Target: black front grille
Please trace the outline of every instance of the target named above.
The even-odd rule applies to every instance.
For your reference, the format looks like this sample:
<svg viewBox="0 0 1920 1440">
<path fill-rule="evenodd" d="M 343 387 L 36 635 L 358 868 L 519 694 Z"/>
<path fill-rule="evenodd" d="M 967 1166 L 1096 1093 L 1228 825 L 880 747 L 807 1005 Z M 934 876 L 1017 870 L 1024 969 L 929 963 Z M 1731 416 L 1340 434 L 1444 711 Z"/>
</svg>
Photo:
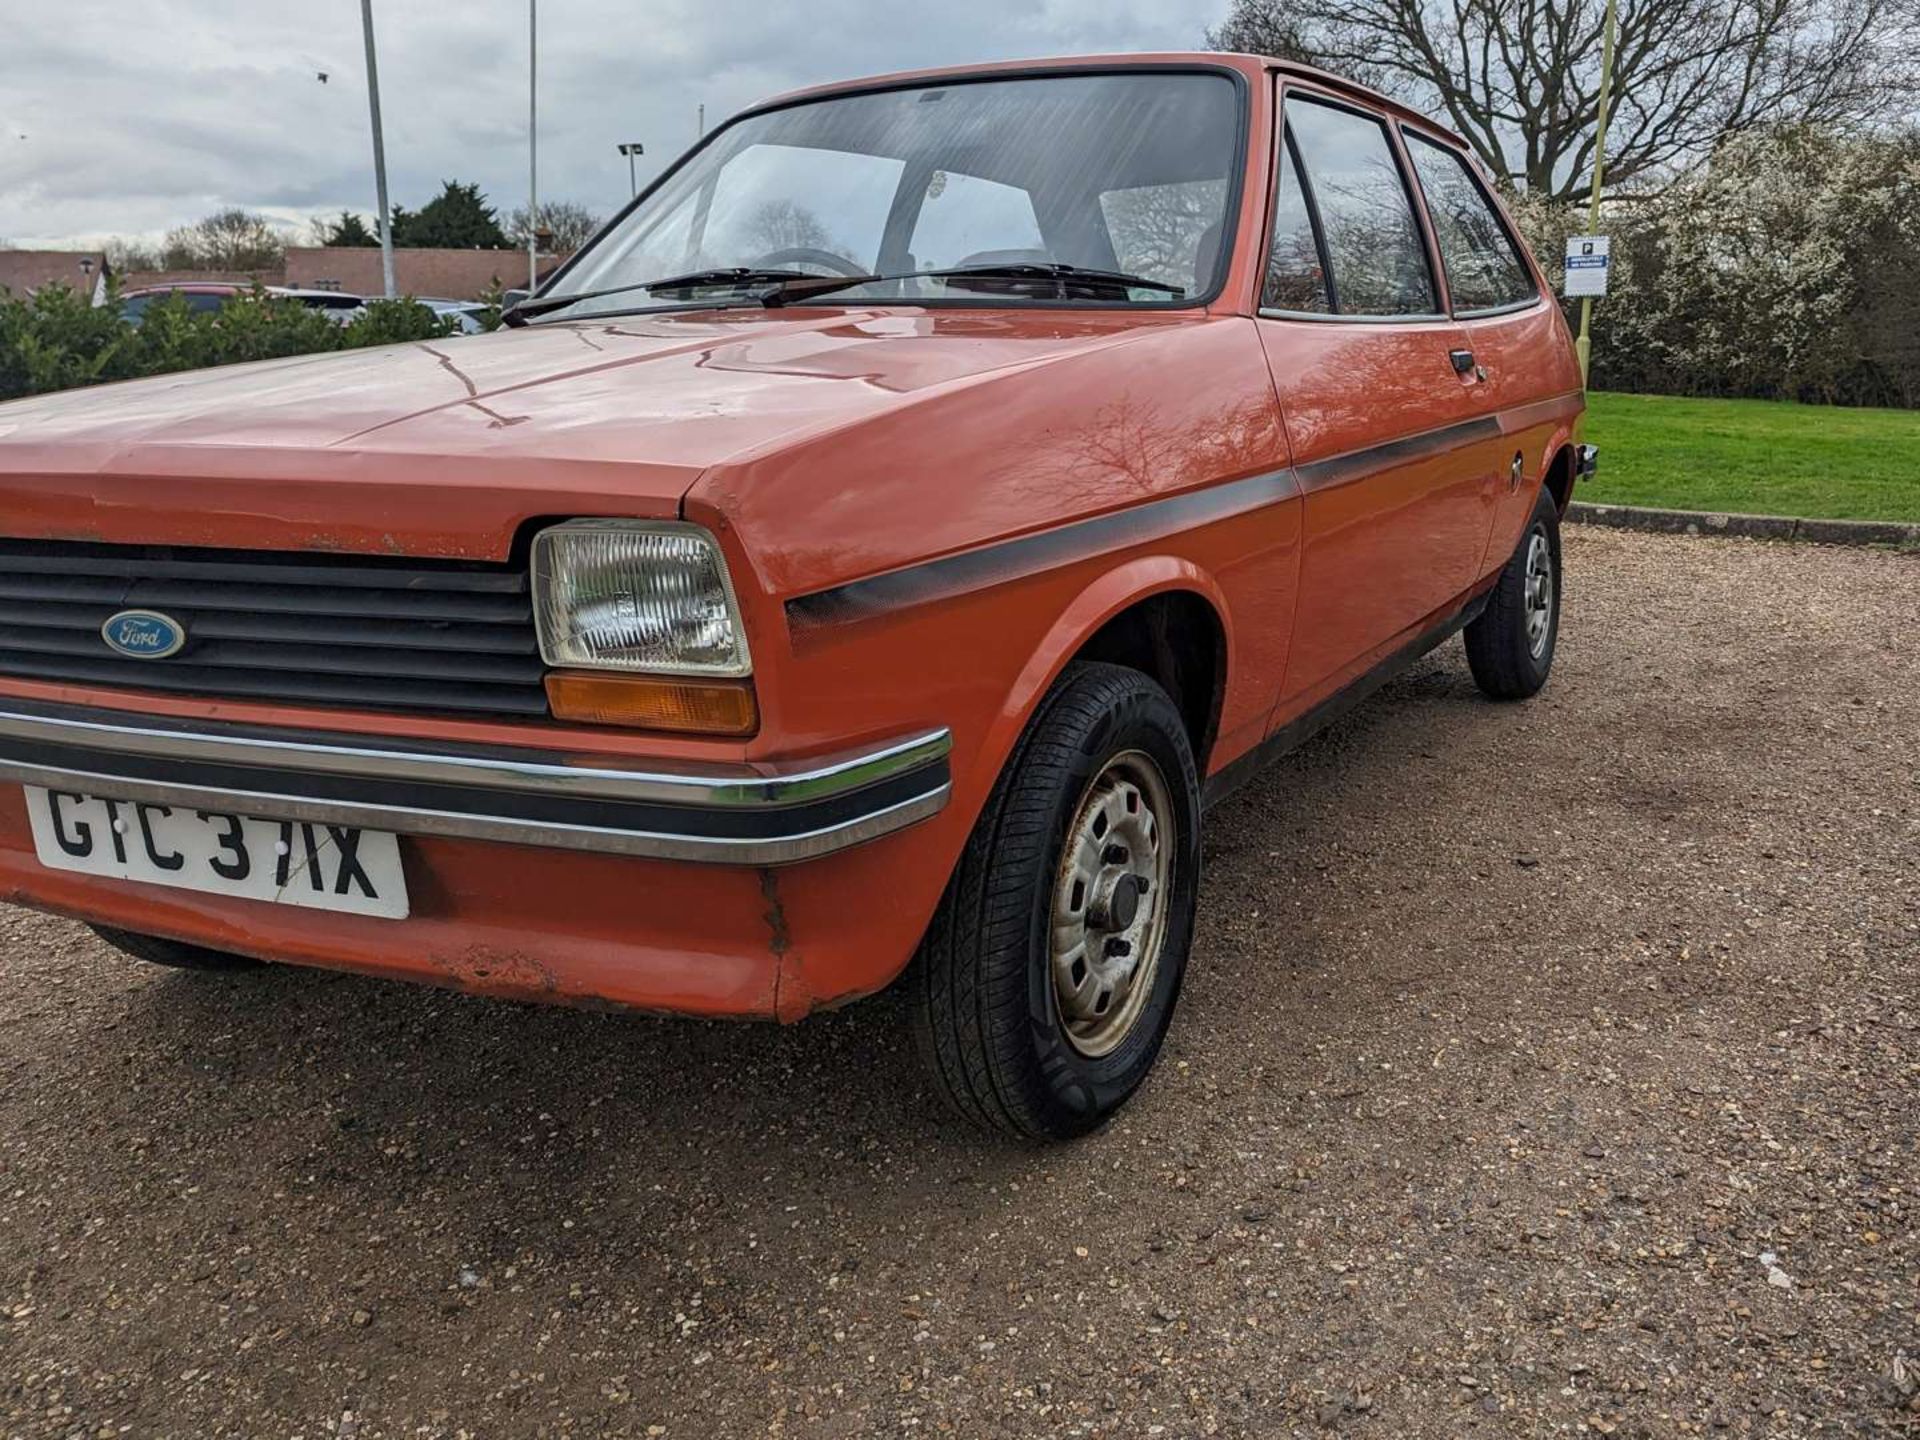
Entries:
<svg viewBox="0 0 1920 1440">
<path fill-rule="evenodd" d="M 187 694 L 316 704 L 520 717 L 546 716 L 543 676 L 524 568 L 476 562 L 38 541 L 0 540 L 0 673 L 28 678 Z M 124 609 L 158 610 L 184 625 L 187 646 L 166 660 L 125 658 L 109 647 L 100 633 L 107 618 Z"/>
</svg>

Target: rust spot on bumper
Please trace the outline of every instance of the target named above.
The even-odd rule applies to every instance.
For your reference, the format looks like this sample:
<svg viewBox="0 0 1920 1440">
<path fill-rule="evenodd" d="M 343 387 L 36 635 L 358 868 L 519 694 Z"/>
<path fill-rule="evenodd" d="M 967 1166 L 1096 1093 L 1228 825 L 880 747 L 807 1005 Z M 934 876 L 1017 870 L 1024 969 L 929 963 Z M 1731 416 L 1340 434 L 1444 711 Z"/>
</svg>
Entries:
<svg viewBox="0 0 1920 1440">
<path fill-rule="evenodd" d="M 553 972 L 539 960 L 521 952 L 483 947 L 474 947 L 454 954 L 428 954 L 427 960 L 447 983 L 459 989 L 503 997 L 551 1001 L 559 999 L 559 983 Z"/>
</svg>

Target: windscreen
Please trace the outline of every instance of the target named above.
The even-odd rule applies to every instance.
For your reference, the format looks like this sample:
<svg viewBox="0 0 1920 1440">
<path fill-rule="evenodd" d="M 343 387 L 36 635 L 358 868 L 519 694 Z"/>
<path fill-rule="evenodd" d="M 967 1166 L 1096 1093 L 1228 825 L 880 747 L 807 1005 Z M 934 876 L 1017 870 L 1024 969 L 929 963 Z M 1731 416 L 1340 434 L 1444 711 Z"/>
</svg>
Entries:
<svg viewBox="0 0 1920 1440">
<path fill-rule="evenodd" d="M 955 83 L 837 96 L 752 115 L 720 132 L 590 248 L 544 296 L 601 291 L 723 270 L 880 278 L 832 293 L 835 302 L 872 303 L 977 299 L 984 281 L 926 274 L 930 271 L 999 271 L 990 291 L 998 302 L 1142 304 L 1188 301 L 1215 289 L 1236 166 L 1240 99 L 1234 82 L 1219 73 L 1143 71 Z M 688 291 L 591 298 L 555 312 L 561 317 L 686 306 Z M 1020 274 L 1021 267 L 1063 267 L 1138 280 L 1089 290 Z"/>
</svg>

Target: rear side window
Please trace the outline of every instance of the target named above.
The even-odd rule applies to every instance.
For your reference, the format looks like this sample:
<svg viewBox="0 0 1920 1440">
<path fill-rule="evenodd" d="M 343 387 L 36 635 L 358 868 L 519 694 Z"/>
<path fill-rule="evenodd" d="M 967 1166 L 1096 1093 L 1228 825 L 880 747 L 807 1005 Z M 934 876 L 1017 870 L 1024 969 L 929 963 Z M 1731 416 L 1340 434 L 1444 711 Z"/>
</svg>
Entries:
<svg viewBox="0 0 1920 1440">
<path fill-rule="evenodd" d="M 1287 100 L 1285 127 L 1304 173 L 1307 202 L 1316 215 L 1329 273 L 1334 314 L 1378 317 L 1436 314 L 1439 307 L 1433 277 L 1407 188 L 1383 121 L 1353 111 L 1295 96 Z"/>
<path fill-rule="evenodd" d="M 1509 233 L 1464 157 L 1410 132 L 1404 132 L 1414 168 L 1425 198 L 1456 312 L 1491 310 L 1532 301 L 1538 293 Z"/>
</svg>

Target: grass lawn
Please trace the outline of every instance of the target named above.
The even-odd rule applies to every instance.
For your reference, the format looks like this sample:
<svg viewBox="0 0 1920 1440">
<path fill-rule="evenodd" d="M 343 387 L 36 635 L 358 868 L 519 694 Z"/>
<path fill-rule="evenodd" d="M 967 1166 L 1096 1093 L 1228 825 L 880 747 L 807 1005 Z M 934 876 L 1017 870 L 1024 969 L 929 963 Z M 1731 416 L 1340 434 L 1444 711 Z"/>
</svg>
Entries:
<svg viewBox="0 0 1920 1440">
<path fill-rule="evenodd" d="M 1581 438 L 1600 447 L 1599 475 L 1576 486 L 1576 499 L 1660 508 L 1834 518 L 1920 521 L 1920 411 L 1827 407 L 1780 402 L 1593 393 Z"/>
</svg>

